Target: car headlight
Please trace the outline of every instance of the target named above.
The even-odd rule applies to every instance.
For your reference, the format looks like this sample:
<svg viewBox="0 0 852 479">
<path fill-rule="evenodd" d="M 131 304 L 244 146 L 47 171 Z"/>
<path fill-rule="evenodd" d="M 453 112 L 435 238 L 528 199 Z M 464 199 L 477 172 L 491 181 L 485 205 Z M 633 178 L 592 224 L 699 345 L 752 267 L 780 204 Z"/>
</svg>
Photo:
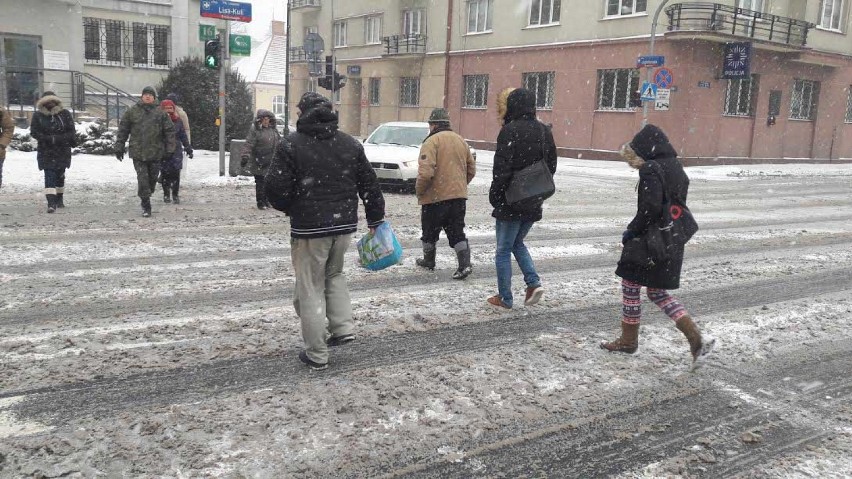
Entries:
<svg viewBox="0 0 852 479">
<path fill-rule="evenodd" d="M 407 168 L 416 167 L 418 163 L 418 161 L 416 160 L 411 160 L 413 161 L 408 161 L 402 162 L 402 165 Z"/>
</svg>

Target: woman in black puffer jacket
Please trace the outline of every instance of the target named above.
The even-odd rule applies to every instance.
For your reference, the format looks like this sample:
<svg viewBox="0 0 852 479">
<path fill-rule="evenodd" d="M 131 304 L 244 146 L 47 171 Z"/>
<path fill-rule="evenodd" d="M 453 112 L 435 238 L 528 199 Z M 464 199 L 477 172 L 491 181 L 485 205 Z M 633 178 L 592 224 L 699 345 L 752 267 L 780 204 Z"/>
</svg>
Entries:
<svg viewBox="0 0 852 479">
<path fill-rule="evenodd" d="M 63 108 L 62 101 L 52 92 L 45 92 L 41 99 L 37 102 L 37 110 L 33 116 L 30 127 L 31 136 L 38 141 L 37 160 L 39 170 L 44 170 L 45 190 L 48 206 L 47 213 L 53 213 L 58 208 L 64 208 L 64 202 L 65 170 L 70 167 L 71 159 L 71 150 L 76 144 L 76 129 L 71 113 Z"/>
<path fill-rule="evenodd" d="M 693 369 L 697 362 L 712 351 L 714 341 L 704 339 L 685 307 L 666 290 L 678 288 L 683 258 L 683 247 L 675 248 L 668 260 L 651 266 L 639 265 L 631 262 L 623 253 L 615 274 L 622 278 L 623 307 L 621 336 L 614 341 L 601 343 L 600 347 L 612 352 L 634 353 L 638 348 L 638 335 L 641 312 L 640 294 L 642 286 L 646 287 L 648 298 L 675 322 L 676 327 L 687 337 L 693 358 Z M 677 153 L 662 130 L 654 125 L 646 125 L 622 150 L 622 154 L 630 166 L 639 170 L 638 199 L 637 213 L 622 236 L 622 243 L 626 245 L 630 241 L 640 241 L 650 227 L 656 227 L 663 213 L 664 197 L 669 200 L 674 211 L 676 207 L 686 207 L 689 179 L 677 158 Z"/>
</svg>

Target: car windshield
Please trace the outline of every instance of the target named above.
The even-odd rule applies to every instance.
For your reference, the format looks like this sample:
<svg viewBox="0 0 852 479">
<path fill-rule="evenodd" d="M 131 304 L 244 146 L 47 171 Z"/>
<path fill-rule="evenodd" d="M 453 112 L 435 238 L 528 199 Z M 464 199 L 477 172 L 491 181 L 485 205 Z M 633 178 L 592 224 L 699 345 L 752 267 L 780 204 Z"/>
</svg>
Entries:
<svg viewBox="0 0 852 479">
<path fill-rule="evenodd" d="M 374 144 L 392 144 L 410 146 L 419 146 L 429 133 L 428 127 L 404 126 L 397 126 L 383 125 L 376 129 L 368 138 L 367 143 Z"/>
</svg>

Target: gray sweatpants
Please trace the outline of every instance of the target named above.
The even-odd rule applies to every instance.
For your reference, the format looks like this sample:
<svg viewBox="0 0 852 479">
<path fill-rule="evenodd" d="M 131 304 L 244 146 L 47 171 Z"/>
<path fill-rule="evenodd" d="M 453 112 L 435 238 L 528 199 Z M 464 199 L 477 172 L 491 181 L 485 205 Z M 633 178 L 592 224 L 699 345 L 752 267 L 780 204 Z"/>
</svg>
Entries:
<svg viewBox="0 0 852 479">
<path fill-rule="evenodd" d="M 141 198 L 150 198 L 155 190 L 158 177 L 160 170 L 160 161 L 143 161 L 134 159 L 133 162 L 137 175 L 138 191 L 138 196 Z"/>
<path fill-rule="evenodd" d="M 295 310 L 301 321 L 301 328 L 307 356 L 316 363 L 327 363 L 329 355 L 325 341 L 328 332 L 334 337 L 352 333 L 354 326 L 350 296 L 343 271 L 344 255 L 350 244 L 351 234 L 342 235 L 310 239 L 301 239 L 291 238 L 291 257 L 296 280 L 293 303 Z"/>
</svg>

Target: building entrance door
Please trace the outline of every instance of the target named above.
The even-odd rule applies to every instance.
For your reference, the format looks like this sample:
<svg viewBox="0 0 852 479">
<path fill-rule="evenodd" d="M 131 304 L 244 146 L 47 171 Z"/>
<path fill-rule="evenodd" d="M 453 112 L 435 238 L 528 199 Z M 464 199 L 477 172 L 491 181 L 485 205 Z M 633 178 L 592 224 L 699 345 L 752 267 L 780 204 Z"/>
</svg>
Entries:
<svg viewBox="0 0 852 479">
<path fill-rule="evenodd" d="M 40 38 L 16 35 L 9 35 L 0 33 L 0 67 L 4 68 L 2 79 L 4 84 L 2 90 L 4 103 L 9 104 L 27 106 L 34 105 L 40 95 L 41 85 L 41 73 L 39 69 L 41 59 L 39 53 Z"/>
</svg>

